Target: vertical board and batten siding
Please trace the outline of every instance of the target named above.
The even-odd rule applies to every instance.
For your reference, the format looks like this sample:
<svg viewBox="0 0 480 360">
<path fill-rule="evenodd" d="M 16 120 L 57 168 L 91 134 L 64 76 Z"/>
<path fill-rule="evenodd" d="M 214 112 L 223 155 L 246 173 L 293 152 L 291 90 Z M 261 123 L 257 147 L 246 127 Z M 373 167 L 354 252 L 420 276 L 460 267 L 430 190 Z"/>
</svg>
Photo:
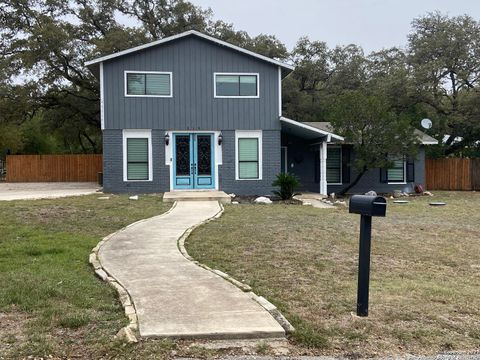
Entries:
<svg viewBox="0 0 480 360">
<path fill-rule="evenodd" d="M 104 83 L 105 129 L 151 129 L 174 130 L 232 130 L 239 129 L 252 130 L 256 129 L 271 130 L 280 130 L 280 123 L 278 119 L 279 94 L 278 83 L 278 67 L 238 52 L 196 37 L 187 37 L 104 62 Z M 137 71 L 172 71 L 173 89 L 173 97 L 125 97 L 124 70 Z M 214 98 L 214 72 L 236 72 L 259 73 L 260 91 L 259 98 L 238 99 Z"/>
<path fill-rule="evenodd" d="M 6 162 L 6 182 L 96 182 L 98 179 L 98 172 L 102 172 L 102 155 L 98 154 L 81 154 L 77 155 L 7 155 Z"/>
<path fill-rule="evenodd" d="M 480 159 L 456 158 L 446 158 L 444 159 L 426 159 L 426 185 L 428 190 L 480 190 Z"/>
</svg>

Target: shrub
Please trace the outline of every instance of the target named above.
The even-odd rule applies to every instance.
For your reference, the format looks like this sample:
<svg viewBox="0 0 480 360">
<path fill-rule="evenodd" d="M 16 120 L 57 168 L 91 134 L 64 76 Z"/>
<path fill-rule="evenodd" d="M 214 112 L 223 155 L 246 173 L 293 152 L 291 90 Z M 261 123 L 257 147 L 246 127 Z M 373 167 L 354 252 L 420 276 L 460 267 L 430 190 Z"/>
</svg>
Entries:
<svg viewBox="0 0 480 360">
<path fill-rule="evenodd" d="M 295 175 L 286 173 L 278 173 L 276 180 L 272 184 L 272 186 L 278 186 L 280 189 L 277 191 L 273 191 L 274 194 L 278 196 L 283 200 L 287 200 L 291 199 L 295 194 L 295 189 L 299 187 L 300 183 L 298 179 Z"/>
</svg>

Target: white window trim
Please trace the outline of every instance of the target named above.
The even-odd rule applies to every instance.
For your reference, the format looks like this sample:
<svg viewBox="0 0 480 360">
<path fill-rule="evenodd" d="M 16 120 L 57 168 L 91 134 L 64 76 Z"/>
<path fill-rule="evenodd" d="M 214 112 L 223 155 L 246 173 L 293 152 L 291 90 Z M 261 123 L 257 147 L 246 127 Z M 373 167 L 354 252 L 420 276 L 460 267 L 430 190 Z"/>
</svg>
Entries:
<svg viewBox="0 0 480 360">
<path fill-rule="evenodd" d="M 260 77 L 259 73 L 251 73 L 231 72 L 214 72 L 213 76 L 214 94 L 214 98 L 233 98 L 242 99 L 255 98 L 259 98 L 260 96 Z M 255 96 L 223 96 L 217 95 L 216 90 L 216 79 L 217 75 L 224 75 L 239 76 L 243 75 L 250 76 L 256 76 L 257 80 L 257 95 Z"/>
<path fill-rule="evenodd" d="M 124 96 L 127 97 L 141 97 L 172 98 L 173 96 L 173 73 L 171 72 L 157 71 L 143 71 L 127 70 L 125 71 L 124 72 Z M 128 90 L 127 85 L 127 74 L 130 74 L 128 73 L 141 74 L 168 74 L 170 77 L 170 94 L 168 95 L 138 95 L 128 94 L 127 91 Z"/>
<path fill-rule="evenodd" d="M 263 154 L 262 137 L 263 137 L 262 130 L 236 130 L 235 133 L 235 176 L 236 180 L 243 181 L 257 181 L 262 180 L 263 174 L 262 167 L 263 169 L 263 157 L 262 152 Z M 239 170 L 238 141 L 238 140 L 242 138 L 258 138 L 258 144 L 259 150 L 258 148 L 259 156 L 258 160 L 259 174 L 258 172 L 259 177 L 255 179 L 243 179 L 239 178 Z"/>
<path fill-rule="evenodd" d="M 149 182 L 153 181 L 153 173 L 152 150 L 152 139 L 151 130 L 128 130 L 124 129 L 123 132 L 123 182 Z M 127 163 L 127 138 L 148 138 L 148 180 L 128 180 Z"/>
<path fill-rule="evenodd" d="M 407 184 L 406 179 L 406 174 L 407 168 L 406 164 L 407 162 L 405 158 L 404 157 L 403 164 L 403 181 L 389 181 L 388 178 L 388 173 L 389 169 L 386 170 L 387 174 L 386 172 L 387 180 L 387 184 L 394 184 L 403 185 Z"/>
<path fill-rule="evenodd" d="M 341 145 L 328 145 L 327 148 L 327 160 L 328 158 L 328 148 L 340 148 L 340 180 L 342 180 L 338 183 L 332 183 L 327 181 L 327 184 L 330 185 L 343 185 L 342 178 L 343 180 L 343 150 Z"/>
<path fill-rule="evenodd" d="M 101 62 L 100 65 L 99 69 L 100 73 L 100 110 L 101 126 L 101 130 L 105 130 L 105 116 L 104 95 L 104 71 L 103 62 Z"/>
</svg>

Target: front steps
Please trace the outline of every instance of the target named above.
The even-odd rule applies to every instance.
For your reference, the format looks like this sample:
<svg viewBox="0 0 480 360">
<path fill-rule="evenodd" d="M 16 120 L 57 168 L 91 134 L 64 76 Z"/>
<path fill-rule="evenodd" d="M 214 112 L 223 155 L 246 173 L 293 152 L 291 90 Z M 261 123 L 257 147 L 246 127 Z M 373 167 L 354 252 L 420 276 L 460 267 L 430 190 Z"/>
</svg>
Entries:
<svg viewBox="0 0 480 360">
<path fill-rule="evenodd" d="M 223 191 L 171 191 L 165 193 L 163 197 L 163 202 L 170 203 L 177 201 L 218 201 L 222 204 L 227 204 L 231 203 L 231 197 Z"/>
</svg>

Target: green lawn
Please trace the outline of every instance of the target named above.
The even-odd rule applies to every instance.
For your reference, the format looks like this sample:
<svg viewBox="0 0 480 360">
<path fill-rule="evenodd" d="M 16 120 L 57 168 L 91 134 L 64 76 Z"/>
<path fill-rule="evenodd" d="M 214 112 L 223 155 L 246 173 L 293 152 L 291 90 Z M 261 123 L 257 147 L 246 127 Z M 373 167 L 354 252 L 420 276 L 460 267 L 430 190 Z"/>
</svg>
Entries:
<svg viewBox="0 0 480 360">
<path fill-rule="evenodd" d="M 370 316 L 366 319 L 355 318 L 358 247 L 359 215 L 349 215 L 346 208 L 333 210 L 291 205 L 229 205 L 221 218 L 197 229 L 187 240 L 187 250 L 196 260 L 226 272 L 252 286 L 255 292 L 266 297 L 280 308 L 298 330 L 291 338 L 298 353 L 357 356 L 369 356 L 405 353 L 432 354 L 443 351 L 480 349 L 480 193 L 439 193 L 434 197 L 409 198 L 410 204 L 400 205 L 389 201 L 386 218 L 374 218 L 373 231 L 370 304 Z M 449 204 L 444 207 L 432 207 L 427 204 L 433 200 L 444 200 Z"/>
<path fill-rule="evenodd" d="M 115 358 L 143 358 L 155 352 L 157 358 L 167 355 L 174 345 L 170 342 L 146 342 L 136 346 L 128 346 L 112 341 L 112 337 L 127 322 L 114 290 L 94 276 L 93 269 L 88 262 L 88 256 L 92 248 L 105 236 L 135 221 L 165 212 L 170 206 L 162 202 L 160 196 L 141 196 L 138 201 L 129 200 L 127 196 L 113 196 L 108 200 L 98 200 L 99 195 L 49 200 L 0 202 L 0 358 L 23 358 L 29 355 L 41 356 L 52 355 L 60 358 Z"/>
</svg>

